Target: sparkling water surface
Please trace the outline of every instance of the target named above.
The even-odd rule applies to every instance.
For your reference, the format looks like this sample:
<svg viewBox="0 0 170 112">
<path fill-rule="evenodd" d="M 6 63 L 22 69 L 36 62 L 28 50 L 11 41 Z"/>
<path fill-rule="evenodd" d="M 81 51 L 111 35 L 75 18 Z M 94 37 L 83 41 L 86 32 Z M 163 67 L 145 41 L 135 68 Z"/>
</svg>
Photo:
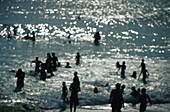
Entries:
<svg viewBox="0 0 170 112">
<path fill-rule="evenodd" d="M 81 91 L 79 95 L 80 106 L 107 104 L 110 92 L 118 82 L 126 85 L 124 96 L 125 102 L 131 102 L 130 94 L 132 85 L 138 88 L 147 87 L 147 92 L 151 97 L 153 103 L 169 103 L 170 101 L 169 97 L 170 73 L 169 55 L 170 47 L 170 4 L 169 0 L 96 0 L 28 0 L 0 0 L 0 48 L 0 78 L 0 104 L 17 105 L 21 103 L 31 104 L 45 109 L 60 108 L 61 100 L 62 82 L 65 80 L 68 88 L 72 82 L 74 72 L 77 71 L 81 84 Z M 35 66 L 32 62 L 37 56 L 44 63 L 46 59 L 46 54 L 49 53 L 55 52 L 59 59 L 62 65 L 54 72 L 55 76 L 45 81 L 40 81 L 39 76 L 33 77 L 29 71 L 33 71 Z M 138 75 L 140 72 L 139 66 L 143 57 L 145 60 L 146 66 L 150 74 L 149 80 L 147 78 L 148 84 L 144 85 L 141 80 L 135 80 L 129 76 L 136 70 Z M 15 73 L 10 71 L 13 70 L 17 71 L 21 67 L 26 74 L 25 81 L 25 85 L 22 92 L 14 93 L 13 91 L 16 86 L 16 82 Z M 122 79 L 119 75 L 114 75 L 117 70 L 115 65 L 118 60 L 121 64 L 124 60 L 127 66 L 126 73 L 126 78 Z M 94 38 L 93 37 L 96 31 L 99 31 L 101 35 L 100 45 L 96 47 L 93 43 Z M 26 40 L 23 39 L 28 32 L 31 37 L 32 35 L 32 31 L 35 31 L 36 41 Z M 75 65 L 75 57 L 77 52 L 80 52 L 81 56 L 81 65 Z M 100 91 L 97 95 L 93 93 L 93 89 L 96 85 Z M 64 68 L 66 62 L 70 62 L 72 68 L 68 69 Z M 102 86 L 109 82 L 110 87 L 104 87 Z M 11 40 L 7 39 L 8 33 L 12 36 Z M 14 30 L 17 30 L 17 35 L 12 34 Z M 66 38 L 70 35 L 70 39 Z"/>
</svg>

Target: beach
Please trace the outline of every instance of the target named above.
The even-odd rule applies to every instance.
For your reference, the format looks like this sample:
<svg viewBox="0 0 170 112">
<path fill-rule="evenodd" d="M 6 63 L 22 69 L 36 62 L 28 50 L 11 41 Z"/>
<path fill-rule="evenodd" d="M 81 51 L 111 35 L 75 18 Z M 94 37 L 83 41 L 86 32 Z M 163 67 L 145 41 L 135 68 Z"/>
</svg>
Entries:
<svg viewBox="0 0 170 112">
<path fill-rule="evenodd" d="M 170 101 L 170 87 L 169 89 L 170 81 L 170 35 L 169 8 L 170 2 L 167 0 L 156 0 L 152 1 L 144 0 L 118 0 L 98 0 L 94 1 L 90 0 L 54 0 L 50 1 L 44 0 L 12 0 L 0 0 L 0 8 L 0 78 L 0 105 L 6 109 L 4 106 L 9 106 L 27 110 L 28 109 L 32 109 L 36 111 L 60 111 L 61 108 L 66 108 L 65 112 L 69 111 L 69 105 L 63 107 L 61 98 L 62 92 L 62 83 L 65 82 L 68 90 L 68 99 L 71 95 L 70 86 L 73 81 L 74 73 L 78 72 L 77 76 L 79 77 L 81 91 L 78 92 L 79 104 L 77 111 L 107 112 L 112 110 L 108 102 L 111 91 L 115 88 L 115 84 L 118 83 L 125 85 L 125 89 L 123 93 L 123 97 L 126 105 L 122 110 L 124 112 L 132 111 L 136 112 L 140 109 L 138 104 L 136 108 L 132 106 L 133 99 L 130 93 L 132 92 L 131 88 L 134 86 L 138 89 L 146 88 L 146 92 L 150 97 L 152 102 L 152 106 L 148 106 L 146 112 L 168 112 Z M 46 63 L 47 57 L 47 53 L 55 53 L 61 65 L 57 69 L 53 71 L 54 76 L 50 76 L 47 70 L 44 71 L 47 75 L 46 81 L 40 80 L 40 73 L 35 73 L 35 63 L 33 63 L 37 56 L 42 63 Z M 25 73 L 24 82 L 24 86 L 20 91 L 16 91 L 17 80 L 16 74 L 19 68 Z M 144 59 L 145 64 L 150 76 L 146 79 L 146 83 L 143 83 L 143 75 L 138 79 L 141 69 L 141 60 Z M 116 65 L 118 61 L 121 66 L 124 61 L 126 66 L 125 73 L 125 77 L 121 78 L 121 68 L 118 72 Z M 94 35 L 98 32 L 101 37 L 97 46 L 94 42 Z M 81 57 L 79 66 L 76 63 L 76 56 L 79 51 Z M 137 78 L 130 77 L 135 70 L 137 74 Z M 65 66 L 68 61 L 71 67 L 67 69 Z M 94 88 L 97 87 L 99 92 L 94 94 Z M 29 39 L 26 38 L 28 33 Z M 35 40 L 31 39 L 35 36 Z"/>
</svg>

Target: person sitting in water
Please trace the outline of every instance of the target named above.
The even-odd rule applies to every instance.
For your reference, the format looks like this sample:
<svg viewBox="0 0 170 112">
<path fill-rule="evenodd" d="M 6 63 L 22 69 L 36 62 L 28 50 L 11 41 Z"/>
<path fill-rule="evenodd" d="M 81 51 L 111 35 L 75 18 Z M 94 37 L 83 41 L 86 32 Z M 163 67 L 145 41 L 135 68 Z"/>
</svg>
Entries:
<svg viewBox="0 0 170 112">
<path fill-rule="evenodd" d="M 67 62 L 65 68 L 71 68 L 71 67 L 69 63 L 70 62 Z"/>
<path fill-rule="evenodd" d="M 97 87 L 95 87 L 93 91 L 94 93 L 98 93 L 99 92 Z"/>
<path fill-rule="evenodd" d="M 131 77 L 133 77 L 135 80 L 137 78 L 137 74 L 136 71 L 134 71 Z"/>
</svg>

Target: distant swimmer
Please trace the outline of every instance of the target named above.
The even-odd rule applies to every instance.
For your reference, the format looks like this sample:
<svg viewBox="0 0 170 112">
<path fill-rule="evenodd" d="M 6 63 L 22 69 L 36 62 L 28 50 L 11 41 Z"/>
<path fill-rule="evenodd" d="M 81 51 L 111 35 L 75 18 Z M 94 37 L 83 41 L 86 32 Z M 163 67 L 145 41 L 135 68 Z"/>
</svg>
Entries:
<svg viewBox="0 0 170 112">
<path fill-rule="evenodd" d="M 95 40 L 94 38 L 94 43 L 95 45 L 99 45 L 99 41 L 101 38 L 100 33 L 98 32 L 96 32 L 94 36 Z"/>
<path fill-rule="evenodd" d="M 25 73 L 21 70 L 23 69 L 18 69 L 18 70 L 15 77 L 17 77 L 17 88 L 21 89 L 22 88 L 24 87 L 24 81 Z"/>
<path fill-rule="evenodd" d="M 8 39 L 12 39 L 11 35 L 9 33 L 7 37 Z"/>
<path fill-rule="evenodd" d="M 37 56 L 36 58 L 33 62 L 32 60 L 32 63 L 35 63 L 35 72 L 37 72 L 37 74 L 40 70 L 40 64 L 43 62 L 39 61 L 39 58 Z"/>
<path fill-rule="evenodd" d="M 97 87 L 95 87 L 93 91 L 94 93 L 98 93 L 99 92 Z"/>
<path fill-rule="evenodd" d="M 71 68 L 69 61 L 68 63 L 67 61 L 65 68 Z"/>
<path fill-rule="evenodd" d="M 79 65 L 80 63 L 80 59 L 81 57 L 79 52 L 78 51 L 75 59 L 76 59 L 76 65 Z"/>
<path fill-rule="evenodd" d="M 35 32 L 34 31 L 32 32 L 33 38 L 32 36 L 32 41 L 35 41 Z"/>
<path fill-rule="evenodd" d="M 143 87 L 141 93 L 142 91 L 142 93 L 139 100 L 140 100 L 140 112 L 145 112 L 147 107 L 147 101 L 148 99 L 151 106 L 151 100 L 148 94 L 146 94 L 146 89 L 144 88 Z"/>
<path fill-rule="evenodd" d="M 30 34 L 28 32 L 27 35 L 23 38 L 25 39 L 27 39 L 25 40 L 32 38 L 28 35 Z"/>
</svg>

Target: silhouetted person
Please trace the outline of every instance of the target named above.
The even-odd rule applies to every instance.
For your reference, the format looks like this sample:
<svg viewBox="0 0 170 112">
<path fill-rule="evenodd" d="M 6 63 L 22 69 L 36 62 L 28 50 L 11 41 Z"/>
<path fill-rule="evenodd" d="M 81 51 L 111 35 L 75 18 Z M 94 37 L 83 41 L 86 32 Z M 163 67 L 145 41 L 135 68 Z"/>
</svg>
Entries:
<svg viewBox="0 0 170 112">
<path fill-rule="evenodd" d="M 57 69 L 56 68 L 58 65 L 58 58 L 56 57 L 54 51 L 52 54 L 52 65 L 53 69 Z"/>
<path fill-rule="evenodd" d="M 46 69 L 46 64 L 42 63 L 41 66 L 40 75 L 40 79 L 44 81 L 45 81 L 47 76 L 45 71 Z"/>
<path fill-rule="evenodd" d="M 134 77 L 132 78 L 136 79 L 137 75 L 136 71 L 134 71 L 131 77 Z"/>
<path fill-rule="evenodd" d="M 8 39 L 12 39 L 11 35 L 9 33 L 7 37 Z"/>
<path fill-rule="evenodd" d="M 80 59 L 81 57 L 79 52 L 77 52 L 76 59 L 76 64 L 79 65 L 80 63 Z"/>
<path fill-rule="evenodd" d="M 17 35 L 17 30 L 18 29 L 14 28 L 14 35 Z"/>
<path fill-rule="evenodd" d="M 20 89 L 23 87 L 24 87 L 24 81 L 25 73 L 21 70 L 23 69 L 18 69 L 18 70 L 15 77 L 19 78 L 17 80 L 17 88 Z"/>
<path fill-rule="evenodd" d="M 27 35 L 23 38 L 27 40 L 28 39 L 30 39 L 29 34 L 28 32 Z"/>
<path fill-rule="evenodd" d="M 70 62 L 67 62 L 65 68 L 71 68 L 71 67 L 69 63 Z"/>
<path fill-rule="evenodd" d="M 144 62 L 144 60 L 143 58 L 140 66 L 141 67 L 141 71 L 138 78 L 139 79 L 142 73 L 144 76 L 146 72 L 146 66 Z"/>
<path fill-rule="evenodd" d="M 124 78 L 125 76 L 125 72 L 126 68 L 125 61 L 123 61 L 123 64 L 121 66 L 121 77 Z"/>
<path fill-rule="evenodd" d="M 62 84 L 63 88 L 62 86 L 62 98 L 64 102 L 67 102 L 68 101 L 67 94 L 68 96 L 68 91 L 66 85 L 66 83 L 64 81 Z"/>
<path fill-rule="evenodd" d="M 109 103 L 111 103 L 112 111 L 113 112 L 121 112 L 121 109 L 123 102 L 122 92 L 120 88 L 120 84 L 118 82 L 116 85 L 116 89 L 113 89 L 111 92 L 109 100 Z"/>
<path fill-rule="evenodd" d="M 142 93 L 140 97 L 140 112 L 145 112 L 147 105 L 147 99 L 148 99 L 150 104 L 151 104 L 151 100 L 148 94 L 146 94 L 146 89 L 144 88 L 143 87 L 141 93 L 142 91 Z"/>
<path fill-rule="evenodd" d="M 94 36 L 95 39 L 94 40 L 95 45 L 99 45 L 99 41 L 101 38 L 100 34 L 98 33 L 100 32 L 96 32 Z"/>
<path fill-rule="evenodd" d="M 93 91 L 94 93 L 98 93 L 99 92 L 97 87 L 95 87 Z"/>
<path fill-rule="evenodd" d="M 132 92 L 130 94 L 133 98 L 132 105 L 135 106 L 138 102 L 139 104 L 140 93 L 135 89 L 137 88 L 133 87 L 131 88 Z"/>
<path fill-rule="evenodd" d="M 78 87 L 80 88 L 80 83 L 78 75 L 77 77 L 78 73 L 79 72 L 74 72 L 74 76 L 73 81 L 76 83 Z M 79 89 L 79 90 L 80 90 L 81 89 Z"/>
<path fill-rule="evenodd" d="M 149 77 L 149 72 L 145 69 L 143 72 L 143 81 L 144 85 L 146 82 L 146 78 Z"/>
<path fill-rule="evenodd" d="M 74 79 L 73 82 L 70 86 L 69 90 L 71 91 L 70 102 L 70 112 L 72 112 L 72 107 L 74 104 L 74 112 L 76 112 L 76 106 L 79 105 L 78 93 L 80 90 L 79 85 L 78 87 L 77 81 L 76 83 Z"/>
<path fill-rule="evenodd" d="M 122 98 L 123 96 L 124 90 L 126 86 L 124 85 L 121 86 Z M 122 99 L 122 105 L 124 108 L 124 99 Z"/>
<path fill-rule="evenodd" d="M 52 71 L 52 58 L 50 54 L 51 53 L 47 53 L 47 61 L 46 59 L 47 72 L 51 74 L 51 76 L 55 76 L 54 75 Z"/>
<path fill-rule="evenodd" d="M 32 36 L 32 41 L 35 41 L 35 32 L 34 31 L 32 32 L 33 38 Z"/>
<path fill-rule="evenodd" d="M 116 73 L 118 74 L 119 70 L 120 70 L 121 66 L 119 62 L 116 62 L 116 67 L 118 70 Z"/>
<path fill-rule="evenodd" d="M 31 62 L 35 63 L 35 72 L 37 72 L 37 74 L 40 70 L 40 64 L 43 62 L 39 61 L 39 58 L 37 56 L 36 59 L 33 61 Z"/>
</svg>

